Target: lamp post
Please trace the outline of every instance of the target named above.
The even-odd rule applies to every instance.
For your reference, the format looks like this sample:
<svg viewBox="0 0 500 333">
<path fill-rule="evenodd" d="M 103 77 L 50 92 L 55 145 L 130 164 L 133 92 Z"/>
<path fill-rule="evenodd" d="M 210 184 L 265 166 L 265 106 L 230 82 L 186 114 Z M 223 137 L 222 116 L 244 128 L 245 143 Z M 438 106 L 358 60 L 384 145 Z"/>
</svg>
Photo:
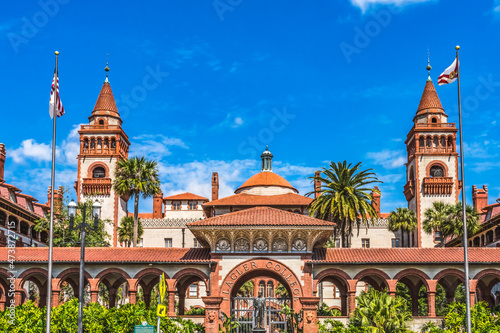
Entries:
<svg viewBox="0 0 500 333">
<path fill-rule="evenodd" d="M 86 223 L 86 205 L 84 204 L 82 211 L 82 222 L 78 225 L 74 227 L 74 218 L 76 215 L 77 208 L 77 204 L 72 200 L 68 205 L 68 209 L 70 218 L 70 230 L 79 229 L 81 230 L 81 251 L 79 285 L 79 297 L 78 320 L 78 333 L 83 333 L 83 315 L 84 293 L 84 281 L 85 251 L 85 247 L 86 227 L 92 227 Z M 94 224 L 93 229 L 97 231 L 101 208 L 101 204 L 96 200 L 92 206 L 92 215 L 94 218 Z"/>
</svg>

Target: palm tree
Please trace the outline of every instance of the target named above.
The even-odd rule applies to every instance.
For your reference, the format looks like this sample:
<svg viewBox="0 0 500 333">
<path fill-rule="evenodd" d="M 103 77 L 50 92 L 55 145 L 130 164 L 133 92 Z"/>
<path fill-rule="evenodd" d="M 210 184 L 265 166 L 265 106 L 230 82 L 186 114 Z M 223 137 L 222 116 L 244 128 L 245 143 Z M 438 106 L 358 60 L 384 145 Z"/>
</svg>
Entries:
<svg viewBox="0 0 500 333">
<path fill-rule="evenodd" d="M 396 211 L 392 211 L 389 216 L 388 229 L 393 232 L 401 230 L 402 240 L 402 244 L 404 237 L 404 232 L 408 233 L 407 234 L 407 247 L 410 247 L 410 233 L 417 229 L 417 219 L 414 211 L 407 208 L 398 207 Z"/>
<path fill-rule="evenodd" d="M 372 333 L 389 333 L 404 332 L 407 327 L 407 322 L 412 319 L 410 312 L 406 311 L 406 301 L 400 297 L 392 297 L 386 291 L 380 292 L 372 288 L 367 292 L 362 291 L 360 295 L 356 297 L 358 304 L 350 321 L 354 326 L 358 327 L 362 326 Z"/>
<path fill-rule="evenodd" d="M 462 238 L 463 234 L 463 209 L 462 202 L 458 201 L 455 205 L 450 205 L 449 208 L 447 220 L 444 228 L 447 234 Z M 466 212 L 467 234 L 470 235 L 474 234 L 480 230 L 479 219 L 477 212 L 472 206 L 468 205 L 466 207 Z M 463 239 L 460 240 L 463 242 Z"/>
<path fill-rule="evenodd" d="M 126 247 L 130 247 L 131 244 L 133 239 L 134 218 L 130 216 L 127 216 L 122 218 L 120 226 L 119 225 L 117 229 L 118 235 L 118 241 L 121 243 L 125 243 Z M 138 238 L 141 238 L 144 232 L 140 218 L 138 221 Z"/>
<path fill-rule="evenodd" d="M 441 242 L 441 247 L 444 247 L 445 242 L 445 238 L 450 235 L 446 232 L 448 228 L 445 225 L 447 221 L 449 213 L 450 206 L 442 202 L 433 202 L 433 206 L 427 209 L 424 213 L 423 229 L 426 233 L 430 234 L 434 231 L 438 231 L 440 236 Z"/>
<path fill-rule="evenodd" d="M 361 162 L 353 165 L 345 161 L 336 163 L 331 162 L 329 168 L 323 168 L 322 173 L 325 177 L 308 177 L 314 181 L 319 181 L 321 184 L 321 188 L 307 194 L 320 193 L 320 196 L 314 199 L 309 206 L 309 215 L 335 222 L 337 225 L 334 231 L 336 238 L 338 230 L 340 230 L 342 242 L 342 247 L 350 247 L 349 237 L 352 235 L 353 224 L 355 224 L 359 234 L 359 228 L 362 223 L 368 228 L 368 219 L 373 220 L 377 215 L 375 208 L 371 205 L 372 197 L 371 192 L 379 190 L 373 190 L 373 183 L 380 183 L 372 169 L 360 170 Z"/>
<path fill-rule="evenodd" d="M 160 193 L 160 184 L 157 165 L 157 161 L 151 161 L 147 160 L 143 157 L 135 157 L 128 159 L 123 159 L 118 161 L 116 171 L 116 176 L 113 182 L 113 188 L 118 195 L 128 195 L 131 197 L 135 197 L 134 208 L 133 248 L 137 246 L 138 232 L 138 220 L 139 198 L 140 194 L 144 198 Z"/>
</svg>

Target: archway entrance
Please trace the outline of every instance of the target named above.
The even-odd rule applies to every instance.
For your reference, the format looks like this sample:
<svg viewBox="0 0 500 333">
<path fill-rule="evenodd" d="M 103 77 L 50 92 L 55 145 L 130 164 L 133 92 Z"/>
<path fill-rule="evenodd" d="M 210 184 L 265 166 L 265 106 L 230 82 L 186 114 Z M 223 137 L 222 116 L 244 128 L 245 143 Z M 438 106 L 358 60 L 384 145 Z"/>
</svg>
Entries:
<svg viewBox="0 0 500 333">
<path fill-rule="evenodd" d="M 262 328 L 269 332 L 288 332 L 292 325 L 291 315 L 284 312 L 284 307 L 296 311 L 300 310 L 299 297 L 303 295 L 301 284 L 291 269 L 282 263 L 271 259 L 251 259 L 239 264 L 230 271 L 222 283 L 220 293 L 223 298 L 222 311 L 232 317 L 238 324 L 231 328 L 231 332 L 244 333 L 251 332 L 260 325 L 256 317 L 256 300 L 262 297 L 264 305 Z"/>
</svg>

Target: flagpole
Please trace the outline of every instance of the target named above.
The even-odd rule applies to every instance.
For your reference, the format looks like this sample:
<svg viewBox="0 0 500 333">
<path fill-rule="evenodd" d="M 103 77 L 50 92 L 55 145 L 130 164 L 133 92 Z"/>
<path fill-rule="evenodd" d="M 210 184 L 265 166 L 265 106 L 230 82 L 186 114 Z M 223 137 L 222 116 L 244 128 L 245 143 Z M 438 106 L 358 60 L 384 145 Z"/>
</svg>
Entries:
<svg viewBox="0 0 500 333">
<path fill-rule="evenodd" d="M 47 302 L 46 333 L 50 333 L 51 325 L 52 290 L 52 272 L 53 250 L 53 236 L 54 214 L 54 198 L 55 176 L 55 166 L 56 144 L 56 129 L 57 107 L 57 102 L 58 96 L 57 92 L 58 88 L 58 58 L 59 52 L 55 50 L 55 75 L 53 92 L 54 96 L 53 111 L 52 115 L 53 117 L 53 127 L 52 150 L 52 158 L 51 181 L 50 215 L 49 238 L 49 253 L 48 264 L 47 287 Z"/>
<path fill-rule="evenodd" d="M 459 52 L 460 46 L 456 45 L 457 77 L 458 96 L 459 118 L 459 125 L 460 147 L 460 164 L 462 183 L 462 209 L 463 231 L 464 264 L 465 291 L 466 311 L 467 329 L 467 333 L 471 333 L 471 314 L 469 273 L 468 250 L 467 222 L 466 209 L 465 179 L 464 172 L 464 161 L 463 140 L 462 121 L 461 104 L 460 81 L 460 73 Z"/>
</svg>

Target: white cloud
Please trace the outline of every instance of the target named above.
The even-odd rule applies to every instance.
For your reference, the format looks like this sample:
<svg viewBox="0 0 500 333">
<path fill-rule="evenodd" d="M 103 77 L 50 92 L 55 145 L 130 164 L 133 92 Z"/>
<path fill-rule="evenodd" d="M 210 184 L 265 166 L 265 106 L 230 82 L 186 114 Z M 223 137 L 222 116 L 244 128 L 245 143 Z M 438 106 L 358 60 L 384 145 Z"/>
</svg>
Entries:
<svg viewBox="0 0 500 333">
<path fill-rule="evenodd" d="M 43 143 L 38 143 L 33 139 L 29 139 L 22 141 L 21 146 L 18 148 L 7 152 L 7 156 L 12 158 L 15 163 L 22 163 L 28 160 L 33 160 L 37 162 L 46 162 L 51 161 L 52 152 L 51 145 Z"/>
<path fill-rule="evenodd" d="M 389 169 L 399 168 L 399 167 L 403 166 L 406 161 L 406 159 L 404 155 L 404 151 L 398 150 L 383 150 L 379 152 L 371 152 L 367 153 L 367 158 L 371 159 L 376 164 L 382 165 L 384 168 Z"/>
<path fill-rule="evenodd" d="M 433 0 L 350 0 L 352 4 L 353 5 L 360 8 L 364 13 L 369 7 L 370 7 L 378 5 L 392 5 L 403 6 L 411 4 L 431 1 Z"/>
<path fill-rule="evenodd" d="M 29 161 L 42 162 L 50 162 L 52 159 L 52 148 L 51 143 L 39 143 L 32 139 L 27 139 L 21 142 L 21 146 L 7 152 L 7 157 L 11 157 L 15 163 L 24 163 Z M 79 152 L 80 147 L 79 144 L 79 136 L 78 131 L 81 125 L 79 124 L 74 126 L 68 135 L 56 149 L 56 160 L 57 164 L 72 165 L 76 167 L 76 158 Z"/>
<path fill-rule="evenodd" d="M 377 180 L 379 180 L 386 184 L 395 183 L 397 183 L 403 178 L 404 174 L 387 174 L 389 175 L 384 175 L 376 177 L 379 179 Z"/>
<path fill-rule="evenodd" d="M 234 120 L 234 124 L 231 126 L 234 128 L 238 127 L 242 125 L 243 125 L 244 122 L 242 118 L 240 117 L 236 117 Z"/>
<path fill-rule="evenodd" d="M 181 139 L 176 138 L 172 138 L 159 134 L 155 135 L 147 134 L 142 135 L 138 136 L 132 138 L 132 143 L 130 149 L 130 156 L 142 156 L 146 157 L 150 159 L 159 160 L 164 157 L 171 155 L 172 153 L 170 150 L 171 147 L 177 147 L 185 149 L 189 149 L 186 145 Z"/>
</svg>

